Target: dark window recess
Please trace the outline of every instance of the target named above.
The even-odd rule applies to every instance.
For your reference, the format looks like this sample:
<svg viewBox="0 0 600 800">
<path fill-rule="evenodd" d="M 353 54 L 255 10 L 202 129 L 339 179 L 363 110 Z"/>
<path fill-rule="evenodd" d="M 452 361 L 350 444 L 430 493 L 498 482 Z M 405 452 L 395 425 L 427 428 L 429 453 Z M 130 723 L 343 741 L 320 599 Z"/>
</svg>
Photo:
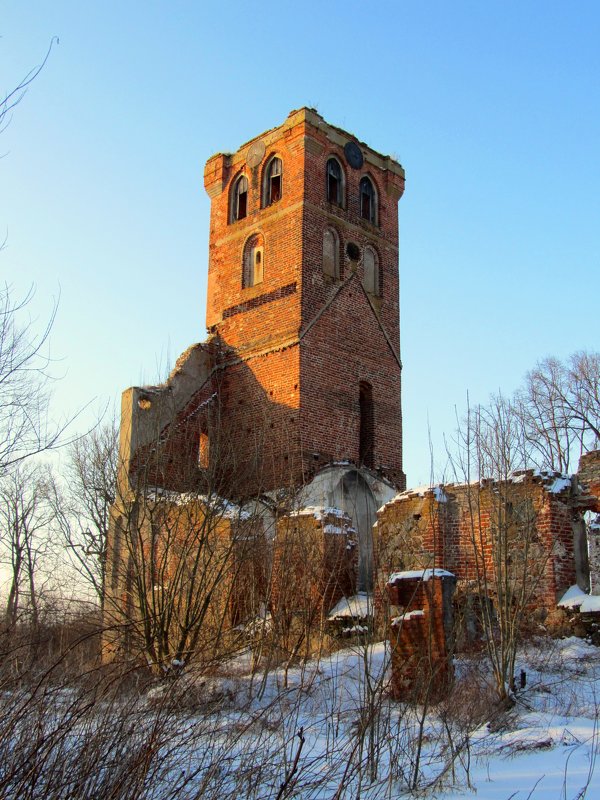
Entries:
<svg viewBox="0 0 600 800">
<path fill-rule="evenodd" d="M 267 171 L 267 179 L 265 205 L 270 205 L 280 200 L 282 195 L 282 162 L 280 158 L 276 157 L 270 161 Z"/>
<path fill-rule="evenodd" d="M 360 209 L 361 217 L 373 223 L 376 223 L 376 194 L 371 180 L 366 176 L 361 179 L 359 187 L 360 201 Z"/>
<path fill-rule="evenodd" d="M 232 212 L 232 221 L 244 219 L 247 215 L 248 182 L 246 176 L 240 176 L 235 184 Z"/>
<path fill-rule="evenodd" d="M 353 242 L 348 242 L 346 249 L 347 257 L 352 261 L 358 261 L 360 258 L 360 250 L 357 244 Z"/>
<path fill-rule="evenodd" d="M 342 206 L 342 173 L 340 165 L 336 159 L 330 158 L 327 163 L 327 200 L 339 206 Z"/>
<path fill-rule="evenodd" d="M 370 384 L 366 382 L 361 382 L 359 389 L 360 424 L 359 437 L 359 463 L 369 468 L 373 468 L 374 464 L 374 413 L 372 392 L 372 388 Z"/>
<path fill-rule="evenodd" d="M 119 584 L 119 579 L 122 567 L 121 559 L 123 522 L 123 517 L 119 516 L 116 522 L 114 529 L 111 578 L 111 588 L 116 589 Z"/>
</svg>

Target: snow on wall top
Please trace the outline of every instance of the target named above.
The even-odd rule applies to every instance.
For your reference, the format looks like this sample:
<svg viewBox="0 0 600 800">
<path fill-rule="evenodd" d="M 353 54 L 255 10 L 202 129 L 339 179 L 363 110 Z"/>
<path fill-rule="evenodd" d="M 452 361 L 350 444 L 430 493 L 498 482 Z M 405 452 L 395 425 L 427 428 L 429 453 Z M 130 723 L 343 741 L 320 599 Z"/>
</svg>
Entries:
<svg viewBox="0 0 600 800">
<path fill-rule="evenodd" d="M 302 508 L 296 509 L 289 512 L 288 516 L 305 516 L 312 515 L 318 521 L 322 521 L 329 517 L 334 517 L 340 519 L 350 519 L 346 513 L 341 509 L 334 507 L 327 507 L 307 506 Z"/>
<path fill-rule="evenodd" d="M 439 485 L 429 486 L 425 485 L 405 490 L 397 494 L 389 501 L 379 508 L 377 513 L 383 512 L 387 507 L 399 501 L 409 499 L 413 497 L 424 497 L 428 494 L 433 494 L 435 500 L 439 503 L 445 503 L 448 499 L 441 484 Z"/>
<path fill-rule="evenodd" d="M 251 512 L 234 503 L 216 495 L 209 496 L 187 492 L 178 492 L 160 487 L 155 487 L 145 492 L 145 497 L 148 502 L 168 502 L 181 506 L 193 503 L 199 503 L 216 516 L 228 519 L 245 520 L 249 519 L 253 516 Z"/>
<path fill-rule="evenodd" d="M 415 579 L 420 579 L 424 581 L 428 581 L 432 578 L 454 577 L 456 576 L 452 573 L 444 569 L 437 568 L 433 569 L 426 569 L 395 572 L 391 574 L 388 580 L 388 585 L 400 580 Z"/>
<path fill-rule="evenodd" d="M 369 617 L 373 615 L 373 609 L 372 598 L 366 593 L 360 593 L 354 596 L 341 599 L 328 614 L 328 620 L 333 620 L 343 618 L 356 618 L 360 619 Z"/>
<path fill-rule="evenodd" d="M 405 621 L 411 620 L 411 619 L 425 616 L 424 610 L 418 609 L 393 617 L 391 620 L 391 625 L 398 625 Z"/>
<path fill-rule="evenodd" d="M 583 613 L 600 612 L 600 596 L 592 596 L 587 594 L 576 585 L 573 585 L 567 590 L 558 603 L 558 607 L 574 609 L 579 607 L 579 611 Z"/>
<path fill-rule="evenodd" d="M 479 480 L 469 482 L 419 486 L 399 493 L 378 509 L 378 513 L 382 512 L 388 507 L 400 501 L 416 497 L 424 497 L 428 494 L 433 494 L 435 500 L 439 503 L 446 503 L 448 499 L 445 489 L 458 489 L 469 486 L 478 486 L 482 487 L 495 484 L 496 479 L 483 477 Z M 559 494 L 571 489 L 572 481 L 570 475 L 550 470 L 529 469 L 515 471 L 509 475 L 508 481 L 515 484 L 524 483 L 528 480 L 543 485 L 550 494 Z"/>
</svg>

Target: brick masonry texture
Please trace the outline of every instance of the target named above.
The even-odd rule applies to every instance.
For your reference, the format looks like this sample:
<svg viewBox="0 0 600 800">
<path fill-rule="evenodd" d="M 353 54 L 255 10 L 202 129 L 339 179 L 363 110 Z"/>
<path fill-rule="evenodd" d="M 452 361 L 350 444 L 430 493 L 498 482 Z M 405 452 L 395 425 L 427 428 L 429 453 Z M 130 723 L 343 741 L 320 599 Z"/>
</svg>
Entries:
<svg viewBox="0 0 600 800">
<path fill-rule="evenodd" d="M 378 569 L 377 591 L 382 598 L 389 571 L 439 567 L 452 572 L 461 584 L 475 584 L 485 571 L 488 577 L 490 591 L 493 597 L 496 566 L 498 530 L 503 531 L 515 573 L 526 567 L 533 606 L 553 609 L 564 592 L 576 582 L 573 522 L 580 519 L 570 487 L 558 494 L 553 493 L 531 471 L 518 481 L 500 483 L 488 482 L 481 485 L 450 485 L 421 493 L 409 492 L 400 495 L 378 513 L 378 521 L 375 530 L 375 544 Z"/>
<path fill-rule="evenodd" d="M 451 574 L 442 577 L 434 576 L 425 581 L 418 578 L 397 578 L 386 585 L 392 617 L 389 624 L 392 673 L 391 687 L 393 699 L 418 703 L 439 701 L 445 696 L 453 680 L 452 645 L 453 616 L 452 597 L 456 580 Z"/>
<path fill-rule="evenodd" d="M 186 455 L 194 452 L 198 427 L 208 428 L 196 411 L 216 392 L 221 432 L 237 450 L 237 465 L 231 480 L 240 496 L 306 482 L 324 464 L 341 459 L 360 464 L 360 415 L 359 394 L 361 382 L 371 384 L 373 401 L 373 467 L 401 489 L 405 484 L 402 462 L 401 378 L 398 306 L 398 242 L 397 203 L 404 189 L 404 174 L 398 164 L 360 144 L 366 162 L 360 170 L 352 169 L 344 157 L 344 144 L 356 139 L 324 122 L 315 112 L 304 109 L 292 113 L 283 125 L 260 136 L 232 155 L 218 154 L 207 161 L 204 184 L 211 198 L 207 324 L 211 334 L 213 372 L 210 385 L 201 388 L 163 433 L 163 441 L 172 440 L 161 468 L 162 481 L 181 489 L 176 460 L 187 462 L 179 472 L 190 473 Z M 377 252 L 382 296 L 369 296 L 364 289 L 362 259 L 351 262 L 346 254 L 348 242 L 356 244 L 361 255 L 368 244 Z M 255 236 L 263 246 L 263 278 L 254 286 L 243 286 L 244 245 Z M 328 202 L 326 195 L 326 164 L 331 155 L 338 158 L 346 174 L 343 208 Z M 369 175 L 379 196 L 377 225 L 361 218 L 358 187 L 362 175 Z M 340 279 L 328 277 L 323 270 L 323 237 L 326 228 L 335 228 L 339 241 Z M 270 206 L 264 206 L 265 170 L 274 155 L 282 159 L 282 197 Z M 232 222 L 233 191 L 241 174 L 248 180 L 247 216 Z M 249 157 L 251 147 L 265 152 L 259 161 Z"/>
<path fill-rule="evenodd" d="M 305 626 L 321 628 L 329 610 L 343 598 L 353 596 L 356 587 L 358 547 L 355 534 L 349 517 L 327 516 L 317 519 L 312 513 L 283 517 L 278 521 L 273 550 L 273 563 L 271 579 L 270 606 L 276 626 L 281 630 L 289 627 L 300 619 Z"/>
</svg>

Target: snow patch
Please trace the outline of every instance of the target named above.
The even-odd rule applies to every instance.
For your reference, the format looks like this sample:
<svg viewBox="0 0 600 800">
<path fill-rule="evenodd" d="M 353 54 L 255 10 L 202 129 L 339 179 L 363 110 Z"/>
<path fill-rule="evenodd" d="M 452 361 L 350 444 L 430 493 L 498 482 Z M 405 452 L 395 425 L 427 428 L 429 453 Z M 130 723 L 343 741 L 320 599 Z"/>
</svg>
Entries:
<svg viewBox="0 0 600 800">
<path fill-rule="evenodd" d="M 455 577 L 454 574 L 446 570 L 436 568 L 434 569 L 413 570 L 409 571 L 395 572 L 391 574 L 388 580 L 388 585 L 392 584 L 399 580 L 416 579 L 420 579 L 424 581 L 428 581 L 434 577 Z"/>
<path fill-rule="evenodd" d="M 328 517 L 333 517 L 341 519 L 348 518 L 346 512 L 341 509 L 334 507 L 328 507 L 306 506 L 289 512 L 288 516 L 307 516 L 312 515 L 319 522 Z"/>
<path fill-rule="evenodd" d="M 410 620 L 414 618 L 422 617 L 426 616 L 424 610 L 414 610 L 392 618 L 391 623 L 392 625 L 396 624 L 400 624 L 404 621 Z"/>
<path fill-rule="evenodd" d="M 576 585 L 572 585 L 565 593 L 558 604 L 559 607 L 572 609 L 579 608 L 580 613 L 585 613 L 600 612 L 600 596 L 589 595 L 582 590 Z"/>
<path fill-rule="evenodd" d="M 428 494 L 432 493 L 435 500 L 439 503 L 446 503 L 448 499 L 442 484 L 436 485 L 424 485 L 405 490 L 394 496 L 391 500 L 387 502 L 378 509 L 378 513 L 382 512 L 388 507 L 399 501 L 415 497 L 424 497 Z"/>
<path fill-rule="evenodd" d="M 346 618 L 352 618 L 363 619 L 372 616 L 373 610 L 372 598 L 366 593 L 360 593 L 354 596 L 346 598 L 342 598 L 330 611 L 327 618 L 331 620 Z"/>
</svg>

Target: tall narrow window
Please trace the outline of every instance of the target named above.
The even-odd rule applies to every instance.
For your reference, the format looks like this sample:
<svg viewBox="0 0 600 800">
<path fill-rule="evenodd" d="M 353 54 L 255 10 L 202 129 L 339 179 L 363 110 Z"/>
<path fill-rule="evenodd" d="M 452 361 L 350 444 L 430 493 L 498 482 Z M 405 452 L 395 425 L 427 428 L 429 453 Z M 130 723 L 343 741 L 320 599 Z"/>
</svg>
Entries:
<svg viewBox="0 0 600 800">
<path fill-rule="evenodd" d="M 123 516 L 119 516 L 114 524 L 113 533 L 113 541 L 111 579 L 111 588 L 116 589 L 119 584 L 119 580 L 123 570 L 122 558 Z"/>
<path fill-rule="evenodd" d="M 359 186 L 360 212 L 362 218 L 374 224 L 376 223 L 377 215 L 377 199 L 375 189 L 369 177 L 365 176 L 361 179 Z"/>
<path fill-rule="evenodd" d="M 359 388 L 360 427 L 359 432 L 359 463 L 369 468 L 373 468 L 374 464 L 374 440 L 375 428 L 372 389 L 371 385 L 366 382 L 361 382 Z"/>
<path fill-rule="evenodd" d="M 342 207 L 343 203 L 343 174 L 342 169 L 336 158 L 331 158 L 327 161 L 326 180 L 327 201 Z"/>
<path fill-rule="evenodd" d="M 336 279 L 340 277 L 339 272 L 339 239 L 337 233 L 332 229 L 328 228 L 324 230 L 323 239 L 323 271 L 325 275 L 328 275 Z"/>
<path fill-rule="evenodd" d="M 261 234 L 257 234 L 248 239 L 244 248 L 242 284 L 244 288 L 255 286 L 263 281 L 264 273 L 264 257 L 263 238 Z"/>
<path fill-rule="evenodd" d="M 247 215 L 248 185 L 248 179 L 242 174 L 237 180 L 234 186 L 232 201 L 231 216 L 231 220 L 232 222 L 244 219 Z"/>
<path fill-rule="evenodd" d="M 198 464 L 200 468 L 205 470 L 209 468 L 209 449 L 210 451 L 208 433 L 201 431 L 199 435 Z"/>
<path fill-rule="evenodd" d="M 264 198 L 264 205 L 268 206 L 280 200 L 282 195 L 282 160 L 278 157 L 273 157 L 268 164 L 265 175 Z"/>
<path fill-rule="evenodd" d="M 363 279 L 363 285 L 367 293 L 376 296 L 380 294 L 380 279 L 378 259 L 375 251 L 371 246 L 366 246 L 364 250 L 363 259 L 363 268 L 364 272 Z"/>
</svg>

